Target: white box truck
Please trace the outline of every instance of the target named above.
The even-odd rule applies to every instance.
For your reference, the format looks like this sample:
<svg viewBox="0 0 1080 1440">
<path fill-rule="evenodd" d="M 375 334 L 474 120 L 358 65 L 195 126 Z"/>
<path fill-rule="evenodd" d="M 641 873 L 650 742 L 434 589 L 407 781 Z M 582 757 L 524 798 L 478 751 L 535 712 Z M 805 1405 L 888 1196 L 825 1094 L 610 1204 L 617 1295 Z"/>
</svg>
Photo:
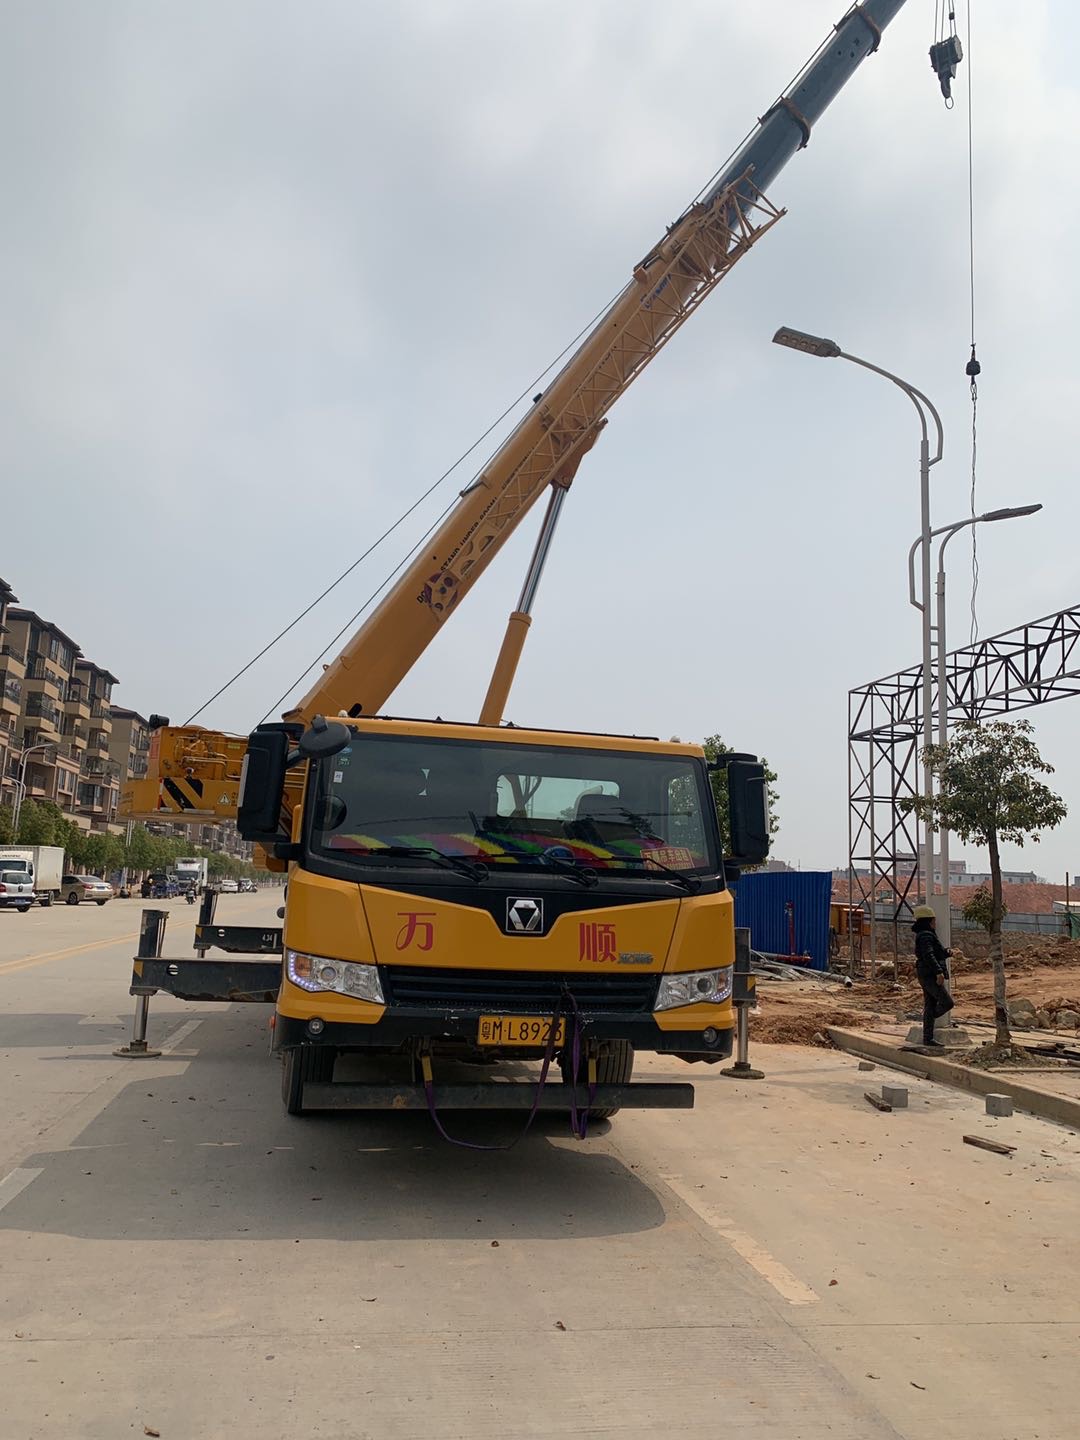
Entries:
<svg viewBox="0 0 1080 1440">
<path fill-rule="evenodd" d="M 27 873 L 33 885 L 35 899 L 43 906 L 49 906 L 54 900 L 59 901 L 64 870 L 65 853 L 63 847 L 41 846 L 0 845 L 0 868 L 7 870 L 21 870 Z"/>
<path fill-rule="evenodd" d="M 182 890 L 193 886 L 196 895 L 201 895 L 208 882 L 208 860 L 204 857 L 177 858 L 172 869 L 176 879 Z"/>
</svg>

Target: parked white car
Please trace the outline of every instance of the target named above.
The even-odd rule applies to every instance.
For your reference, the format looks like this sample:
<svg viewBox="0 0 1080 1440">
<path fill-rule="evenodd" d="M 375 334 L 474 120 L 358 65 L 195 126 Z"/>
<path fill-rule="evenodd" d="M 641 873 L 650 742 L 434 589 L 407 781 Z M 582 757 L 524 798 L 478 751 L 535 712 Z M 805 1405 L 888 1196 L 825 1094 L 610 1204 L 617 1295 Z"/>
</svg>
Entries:
<svg viewBox="0 0 1080 1440">
<path fill-rule="evenodd" d="M 64 902 L 70 905 L 77 905 L 83 900 L 92 900 L 100 906 L 113 898 L 114 893 L 112 885 L 99 877 L 83 875 L 66 875 L 62 878 L 61 893 Z"/>
<path fill-rule="evenodd" d="M 219 882 L 218 888 L 221 893 L 238 893 L 238 885 L 236 881 L 232 879 L 224 879 Z"/>
<path fill-rule="evenodd" d="M 34 899 L 34 887 L 26 872 L 17 870 L 9 871 L 0 870 L 0 908 L 11 908 L 21 913 L 25 913 L 30 909 Z"/>
</svg>

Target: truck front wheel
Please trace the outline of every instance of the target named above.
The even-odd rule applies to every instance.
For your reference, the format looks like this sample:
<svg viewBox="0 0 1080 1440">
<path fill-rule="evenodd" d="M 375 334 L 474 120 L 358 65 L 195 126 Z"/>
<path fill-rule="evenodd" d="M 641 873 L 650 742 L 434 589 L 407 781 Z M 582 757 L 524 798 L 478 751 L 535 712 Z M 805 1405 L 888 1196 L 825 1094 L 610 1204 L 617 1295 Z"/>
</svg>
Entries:
<svg viewBox="0 0 1080 1440">
<path fill-rule="evenodd" d="M 602 1085 L 620 1085 L 629 1084 L 632 1078 L 634 1058 L 633 1046 L 627 1041 L 607 1042 L 597 1061 L 597 1084 Z M 621 1107 L 591 1109 L 588 1113 L 590 1120 L 608 1119 L 616 1115 Z M 564 1083 L 570 1083 L 569 1058 L 565 1057 L 560 1060 Z M 582 1064 L 579 1079 L 579 1089 L 584 1089 L 583 1078 L 586 1067 Z"/>
<path fill-rule="evenodd" d="M 288 1115 L 299 1116 L 309 1113 L 303 1105 L 303 1086 L 309 1081 L 317 1083 L 329 1082 L 332 1078 L 336 1053 L 329 1048 L 306 1046 L 301 1046 L 287 1050 L 284 1055 L 282 1074 L 282 1099 Z"/>
</svg>

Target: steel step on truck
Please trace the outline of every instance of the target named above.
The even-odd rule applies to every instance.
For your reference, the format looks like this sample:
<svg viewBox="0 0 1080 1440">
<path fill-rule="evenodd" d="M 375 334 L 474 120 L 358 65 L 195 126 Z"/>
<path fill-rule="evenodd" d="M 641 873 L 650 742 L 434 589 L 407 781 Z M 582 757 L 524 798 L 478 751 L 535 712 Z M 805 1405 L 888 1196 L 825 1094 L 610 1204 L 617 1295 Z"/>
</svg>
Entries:
<svg viewBox="0 0 1080 1440">
<path fill-rule="evenodd" d="M 579 466 L 602 432 L 609 409 L 737 262 L 782 216 L 764 192 L 862 61 L 874 51 L 904 0 L 866 0 L 848 10 L 787 93 L 770 106 L 737 154 L 632 269 L 624 288 L 475 478 L 364 624 L 282 722 L 260 725 L 247 739 L 155 718 L 148 777 L 126 787 L 126 814 L 201 824 L 230 816 L 288 878 L 281 930 L 217 926 L 208 894 L 196 933 L 197 959 L 167 959 L 141 944 L 131 989 L 142 1001 L 157 989 L 192 998 L 272 1000 L 285 1106 L 294 1115 L 311 1109 L 428 1107 L 436 1121 L 447 1108 L 568 1109 L 573 1119 L 633 1104 L 690 1105 L 693 1087 L 630 1083 L 635 1051 L 651 1051 L 691 1061 L 716 1061 L 732 1051 L 735 938 L 731 883 L 740 866 L 765 859 L 769 832 L 764 770 L 750 755 L 735 756 L 727 766 L 731 833 L 722 837 L 701 748 L 639 737 L 520 728 L 502 720 L 555 526 Z M 549 502 L 519 603 L 511 617 L 477 724 L 389 718 L 388 700 L 517 527 L 543 495 Z M 540 1061 L 540 1079 L 499 1075 L 490 1062 Z M 612 624 L 633 625 L 633 602 L 602 606 Z"/>
</svg>

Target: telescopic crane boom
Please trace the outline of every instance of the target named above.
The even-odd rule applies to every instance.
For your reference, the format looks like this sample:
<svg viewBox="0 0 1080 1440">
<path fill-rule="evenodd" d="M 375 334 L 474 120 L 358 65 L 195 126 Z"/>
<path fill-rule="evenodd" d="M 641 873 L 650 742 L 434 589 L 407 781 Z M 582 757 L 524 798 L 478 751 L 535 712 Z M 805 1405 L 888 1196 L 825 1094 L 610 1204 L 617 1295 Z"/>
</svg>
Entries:
<svg viewBox="0 0 1080 1440">
<path fill-rule="evenodd" d="M 762 193 L 796 151 L 806 147 L 816 122 L 865 58 L 878 48 L 882 33 L 905 0 L 863 0 L 848 10 L 789 90 L 764 113 L 753 133 L 700 200 L 694 201 L 635 266 L 625 287 L 473 482 L 462 492 L 459 502 L 375 610 L 285 718 L 308 724 L 315 714 L 376 715 L 526 515 L 550 486 L 567 486 L 605 422 L 608 410 L 729 270 L 783 214 Z M 177 819 L 234 816 L 245 740 L 194 727 L 165 727 L 157 730 L 149 779 L 128 785 L 124 799 L 128 814 Z"/>
</svg>

